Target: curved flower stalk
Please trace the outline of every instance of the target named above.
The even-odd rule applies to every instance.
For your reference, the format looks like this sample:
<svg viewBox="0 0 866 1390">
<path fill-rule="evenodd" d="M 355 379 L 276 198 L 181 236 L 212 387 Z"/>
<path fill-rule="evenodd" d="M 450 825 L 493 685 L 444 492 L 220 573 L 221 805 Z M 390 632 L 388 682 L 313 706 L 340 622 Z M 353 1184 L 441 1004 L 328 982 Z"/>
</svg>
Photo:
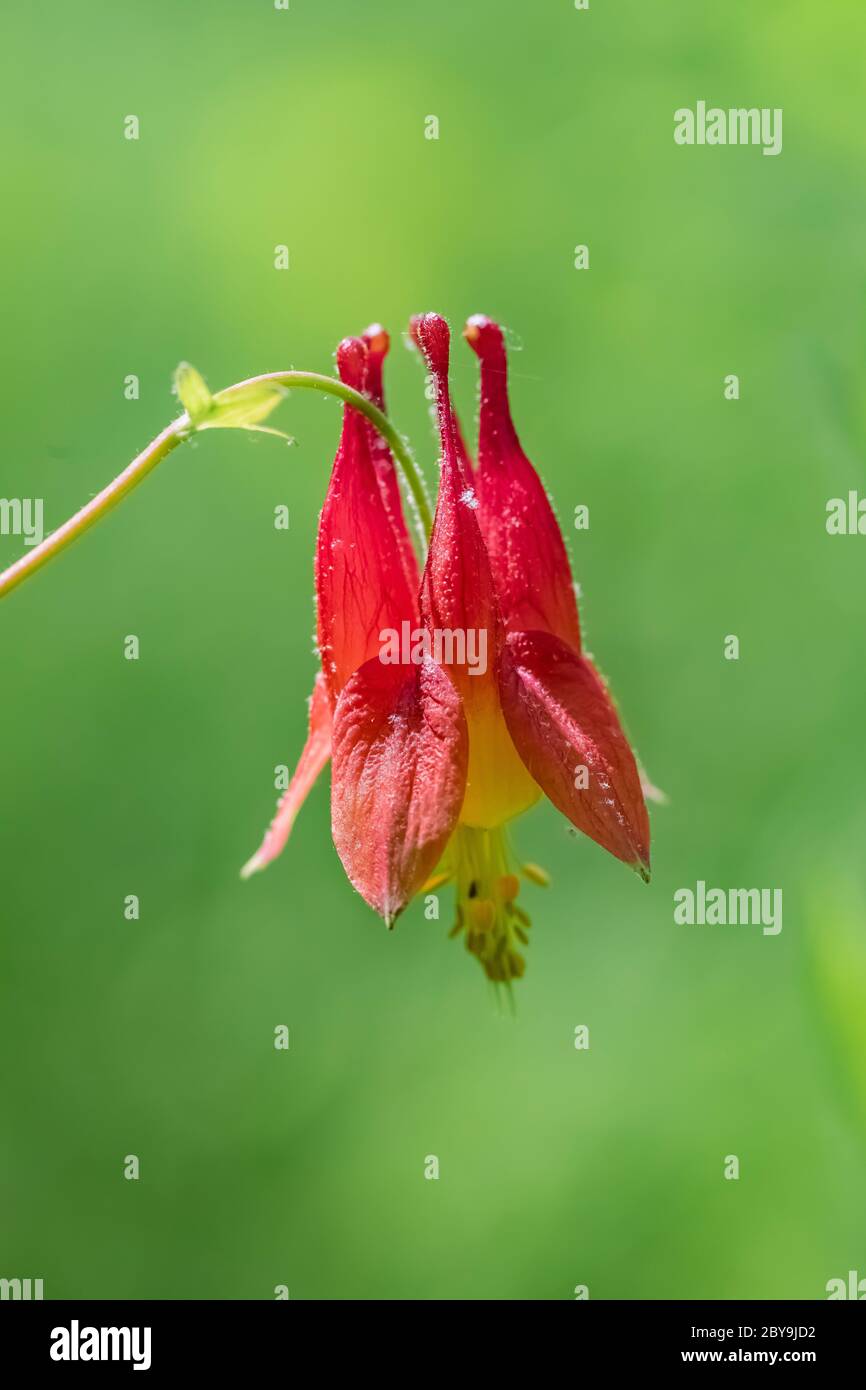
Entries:
<svg viewBox="0 0 866 1390">
<path fill-rule="evenodd" d="M 318 390 L 352 403 L 389 445 L 398 463 L 421 525 L 428 530 L 432 520 L 425 486 L 405 441 L 375 403 L 337 379 L 318 373 L 294 370 L 264 374 L 235 384 L 211 396 L 199 374 L 184 362 L 175 373 L 175 386 L 185 412 L 159 433 L 123 471 L 59 527 L 0 574 L 0 600 L 36 574 L 105 517 L 152 473 L 170 453 L 201 430 L 220 427 L 260 431 L 260 423 L 291 390 Z"/>
</svg>

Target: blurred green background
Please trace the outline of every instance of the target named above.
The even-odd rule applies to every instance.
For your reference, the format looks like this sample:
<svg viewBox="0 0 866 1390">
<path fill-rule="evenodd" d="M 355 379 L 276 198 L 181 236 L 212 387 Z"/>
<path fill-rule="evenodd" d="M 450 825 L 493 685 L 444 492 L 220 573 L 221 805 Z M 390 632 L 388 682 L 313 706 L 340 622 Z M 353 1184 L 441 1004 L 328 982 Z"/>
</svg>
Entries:
<svg viewBox="0 0 866 1390">
<path fill-rule="evenodd" d="M 823 1298 L 827 1279 L 866 1272 L 866 891 L 863 782 L 866 670 L 863 538 L 826 535 L 826 500 L 865 486 L 863 54 L 866 20 L 861 0 L 592 3 L 442 0 L 436 6 L 328 1 L 89 2 L 82 7 L 17 5 L 7 21 L 3 374 L 3 497 L 41 496 L 52 528 L 105 483 L 176 413 L 169 377 L 181 357 L 196 363 L 214 389 L 256 372 L 293 366 L 328 372 L 337 340 L 380 318 L 397 339 L 387 371 L 391 413 L 433 479 L 436 456 L 418 362 L 398 341 L 411 312 L 497 315 L 524 346 L 512 359 L 514 415 L 568 532 L 576 505 L 590 506 L 590 530 L 569 536 L 589 647 L 608 676 L 642 760 L 671 801 L 653 814 L 654 878 L 649 888 L 543 806 L 515 827 L 517 849 L 550 868 L 554 886 L 525 893 L 536 926 L 514 1019 L 498 1009 L 475 962 L 448 936 L 449 889 L 437 924 L 413 906 L 390 936 L 347 884 L 330 842 L 327 778 L 314 791 L 282 860 L 249 884 L 237 877 L 273 810 L 273 767 L 298 755 L 314 666 L 311 551 L 340 418 L 334 400 L 298 394 L 273 417 L 299 446 L 215 431 L 173 456 L 116 514 L 2 605 L 0 1275 L 44 1278 L 46 1297 L 269 1298 L 280 1283 L 297 1299 L 567 1299 L 584 1283 L 593 1298 Z M 784 108 L 784 152 L 676 147 L 672 112 L 697 103 Z M 672 893 L 695 883 L 784 890 L 784 928 L 675 926 Z M 452 376 L 464 420 L 473 424 L 476 362 L 458 339 Z M 0 564 L 21 554 L 20 538 L 1 537 Z M 140 1181 L 123 1180 L 124 1155 L 139 1155 Z M 740 636 L 740 661 L 722 659 L 726 634 Z M 574 271 L 575 244 L 590 245 L 590 270 Z M 290 271 L 273 269 L 275 244 L 290 246 Z M 723 399 L 726 374 L 740 375 L 741 400 Z M 275 1025 L 291 1028 L 290 1051 L 273 1050 Z M 140 661 L 122 659 L 126 634 L 140 637 Z M 141 920 L 124 920 L 124 897 L 140 895 Z M 725 1155 L 740 1157 L 740 1181 L 723 1180 Z M 126 114 L 141 119 L 139 142 L 122 138 Z M 425 1155 L 439 1156 L 441 1180 L 424 1181 Z M 272 527 L 278 503 L 291 507 L 290 531 Z M 589 1025 L 590 1051 L 574 1050 L 575 1025 Z M 140 400 L 123 399 L 126 374 L 140 376 Z M 438 143 L 422 136 L 428 114 L 440 118 Z"/>
</svg>

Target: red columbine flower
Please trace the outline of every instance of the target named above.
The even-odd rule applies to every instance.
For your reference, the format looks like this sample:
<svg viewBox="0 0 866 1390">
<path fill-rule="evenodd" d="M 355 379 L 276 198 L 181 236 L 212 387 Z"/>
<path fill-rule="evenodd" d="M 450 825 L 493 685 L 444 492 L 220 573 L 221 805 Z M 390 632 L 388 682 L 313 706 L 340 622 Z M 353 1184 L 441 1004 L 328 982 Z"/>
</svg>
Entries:
<svg viewBox="0 0 866 1390">
<path fill-rule="evenodd" d="M 470 319 L 464 334 L 481 361 L 481 411 L 477 470 L 472 469 L 450 401 L 448 385 L 449 332 L 443 318 L 424 314 L 410 326 L 435 384 L 441 451 L 439 494 L 426 564 L 419 584 L 390 452 L 361 415 L 346 406 L 341 439 L 320 523 L 316 563 L 319 648 L 323 665 L 311 701 L 310 734 L 296 773 L 262 846 L 245 871 L 263 867 L 283 846 L 299 806 L 330 754 L 332 758 L 332 828 L 336 847 L 351 882 L 390 925 L 436 869 L 435 883 L 457 880 L 457 931 L 493 981 L 507 982 L 522 974 L 528 919 L 515 900 L 520 886 L 505 836 L 507 823 L 545 794 L 580 830 L 648 877 L 649 827 L 638 770 L 606 688 L 581 648 L 577 608 L 564 543 L 544 488 L 521 448 L 509 414 L 503 333 L 487 318 Z M 340 378 L 382 404 L 381 368 L 388 338 L 378 326 L 337 350 Z"/>
</svg>

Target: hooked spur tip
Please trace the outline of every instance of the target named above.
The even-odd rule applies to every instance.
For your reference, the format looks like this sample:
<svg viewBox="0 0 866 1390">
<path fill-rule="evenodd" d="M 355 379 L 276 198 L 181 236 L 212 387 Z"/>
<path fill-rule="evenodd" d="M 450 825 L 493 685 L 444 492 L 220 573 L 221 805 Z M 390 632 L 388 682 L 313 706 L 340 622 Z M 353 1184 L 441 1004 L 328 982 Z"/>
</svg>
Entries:
<svg viewBox="0 0 866 1390">
<path fill-rule="evenodd" d="M 374 323 L 365 329 L 362 335 L 362 339 L 366 346 L 368 353 L 372 356 L 386 356 L 390 347 L 390 337 L 386 329 L 379 323 Z"/>
<path fill-rule="evenodd" d="M 482 313 L 470 317 L 465 324 L 463 335 L 469 345 L 480 359 L 504 352 L 504 337 L 501 327 L 493 320 Z"/>
<path fill-rule="evenodd" d="M 486 315 L 476 314 L 467 319 L 463 332 L 464 338 L 471 343 L 476 341 L 480 336 L 483 329 L 491 322 Z"/>
<path fill-rule="evenodd" d="M 410 323 L 410 336 L 423 355 L 432 372 L 443 376 L 447 374 L 449 358 L 450 332 L 447 322 L 442 316 L 435 313 L 427 313 L 411 317 Z"/>
<path fill-rule="evenodd" d="M 336 362 L 339 377 L 344 384 L 356 390 L 362 390 L 364 381 L 368 349 L 366 343 L 360 338 L 349 337 L 342 340 L 336 349 Z"/>
</svg>

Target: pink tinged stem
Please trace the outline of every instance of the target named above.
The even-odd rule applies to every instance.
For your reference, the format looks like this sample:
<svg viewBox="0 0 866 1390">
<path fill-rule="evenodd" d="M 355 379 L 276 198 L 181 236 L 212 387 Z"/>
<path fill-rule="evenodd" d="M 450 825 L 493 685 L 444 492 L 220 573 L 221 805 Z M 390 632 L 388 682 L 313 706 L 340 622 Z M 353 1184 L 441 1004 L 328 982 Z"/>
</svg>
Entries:
<svg viewBox="0 0 866 1390">
<path fill-rule="evenodd" d="M 138 486 L 168 454 L 185 439 L 184 427 L 188 425 L 188 417 L 184 415 L 167 427 L 111 482 L 61 526 L 25 555 L 0 574 L 0 598 L 9 593 L 87 531 Z"/>
<path fill-rule="evenodd" d="M 0 574 L 0 599 L 8 594 L 93 526 L 142 482 L 165 457 L 194 433 L 186 413 L 168 426 L 108 485 L 59 528 Z M 288 371 L 263 374 L 235 384 L 218 394 L 223 403 L 259 384 L 272 382 L 290 389 L 314 389 L 333 395 L 352 405 L 371 422 L 377 431 L 387 442 L 405 477 L 423 526 L 428 534 L 432 523 L 432 515 L 423 482 L 405 442 L 393 425 L 368 397 L 337 380 L 319 373 Z"/>
</svg>

